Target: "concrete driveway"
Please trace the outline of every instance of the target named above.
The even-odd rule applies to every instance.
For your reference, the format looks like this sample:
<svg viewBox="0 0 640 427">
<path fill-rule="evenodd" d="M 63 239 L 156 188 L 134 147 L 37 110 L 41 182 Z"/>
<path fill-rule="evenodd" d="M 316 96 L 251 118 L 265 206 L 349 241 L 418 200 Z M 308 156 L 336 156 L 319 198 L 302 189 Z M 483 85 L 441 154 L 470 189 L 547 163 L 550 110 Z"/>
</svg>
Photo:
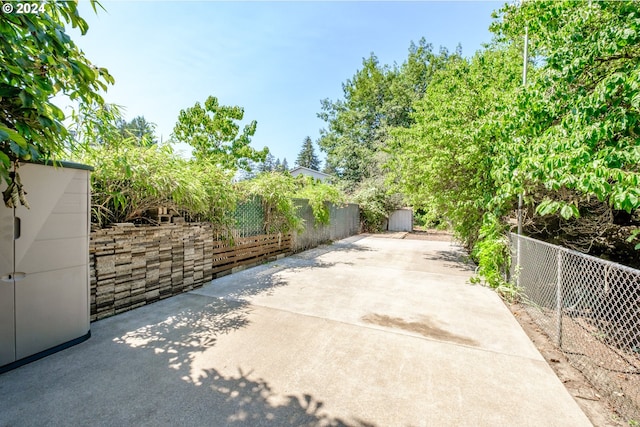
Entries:
<svg viewBox="0 0 640 427">
<path fill-rule="evenodd" d="M 203 288 L 92 324 L 91 340 L 0 376 L 0 425 L 225 426 L 589 426 L 589 422 L 496 294 L 487 288 L 466 284 L 473 269 L 462 262 L 462 252 L 452 243 L 358 236 L 219 279 Z"/>
</svg>

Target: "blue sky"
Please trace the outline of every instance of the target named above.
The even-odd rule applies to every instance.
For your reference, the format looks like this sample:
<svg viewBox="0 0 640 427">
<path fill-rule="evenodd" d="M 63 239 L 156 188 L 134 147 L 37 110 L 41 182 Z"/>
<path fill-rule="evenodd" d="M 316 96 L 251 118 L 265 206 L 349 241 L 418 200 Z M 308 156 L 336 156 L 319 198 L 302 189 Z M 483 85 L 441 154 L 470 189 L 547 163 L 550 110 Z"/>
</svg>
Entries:
<svg viewBox="0 0 640 427">
<path fill-rule="evenodd" d="M 245 110 L 245 122 L 256 119 L 258 123 L 252 145 L 259 149 L 267 145 L 276 158 L 286 158 L 292 167 L 306 135 L 316 141 L 324 124 L 316 115 L 320 110 L 320 100 L 326 98 L 336 100 L 342 96 L 342 84 L 360 68 L 363 58 L 374 52 L 383 64 L 403 63 L 410 43 L 424 37 L 437 49 L 440 45 L 452 50 L 460 43 L 465 56 L 470 56 L 492 37 L 488 30 L 492 12 L 504 2 L 436 2 L 229 2 L 207 1 L 103 1 L 104 10 L 95 15 L 86 1 L 81 3 L 81 14 L 89 23 L 89 32 L 84 36 L 72 33 L 75 41 L 95 65 L 108 68 L 116 81 L 105 96 L 106 101 L 126 107 L 126 119 L 141 115 L 157 125 L 157 134 L 168 140 L 180 110 L 204 101 L 209 95 L 216 96 L 222 104 L 242 106 Z"/>
</svg>

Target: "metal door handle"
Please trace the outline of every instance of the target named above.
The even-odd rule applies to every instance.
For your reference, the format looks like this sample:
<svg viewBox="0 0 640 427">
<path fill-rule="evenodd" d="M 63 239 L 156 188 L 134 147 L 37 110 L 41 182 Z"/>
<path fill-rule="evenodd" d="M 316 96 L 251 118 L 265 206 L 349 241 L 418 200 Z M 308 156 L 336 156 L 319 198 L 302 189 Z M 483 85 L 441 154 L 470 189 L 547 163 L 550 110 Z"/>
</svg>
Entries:
<svg viewBox="0 0 640 427">
<path fill-rule="evenodd" d="M 0 277 L 0 281 L 7 282 L 13 282 L 13 275 L 11 274 L 7 274 L 9 275 L 4 275 Z"/>
<path fill-rule="evenodd" d="M 25 277 L 26 279 L 26 273 L 22 272 L 14 272 L 13 275 L 13 280 L 17 282 L 18 281 L 23 280 Z"/>
<path fill-rule="evenodd" d="M 21 219 L 18 217 L 14 217 L 14 240 L 16 240 L 20 238 L 21 232 Z"/>
</svg>

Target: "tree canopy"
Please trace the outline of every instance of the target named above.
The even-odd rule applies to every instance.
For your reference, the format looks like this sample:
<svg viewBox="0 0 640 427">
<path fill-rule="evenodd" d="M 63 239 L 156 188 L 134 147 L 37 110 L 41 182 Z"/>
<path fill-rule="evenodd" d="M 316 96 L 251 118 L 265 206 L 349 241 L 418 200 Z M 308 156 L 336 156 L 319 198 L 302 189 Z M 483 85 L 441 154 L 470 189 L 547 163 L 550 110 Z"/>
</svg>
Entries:
<svg viewBox="0 0 640 427">
<path fill-rule="evenodd" d="M 315 152 L 315 149 L 311 138 L 307 136 L 304 140 L 300 151 L 297 157 L 296 161 L 296 165 L 304 167 L 315 170 L 320 170 L 320 161 Z"/>
<path fill-rule="evenodd" d="M 387 142 L 392 128 L 412 126 L 413 120 L 411 114 L 413 110 L 413 103 L 423 97 L 433 73 L 444 65 L 452 55 L 444 48 L 435 54 L 432 46 L 423 37 L 417 45 L 412 42 L 409 47 L 406 61 L 399 66 L 381 65 L 376 55 L 372 53 L 368 58 L 363 59 L 362 66 L 355 74 L 342 85 L 343 98 L 335 101 L 325 99 L 321 101 L 322 110 L 317 116 L 326 122 L 326 128 L 321 130 L 321 136 L 318 142 L 321 149 L 327 153 L 327 166 L 352 187 L 364 180 L 381 175 L 383 171 L 383 166 L 387 160 Z M 461 54 L 459 48 L 453 56 Z"/>
<path fill-rule="evenodd" d="M 207 161 L 229 170 L 249 169 L 249 161 L 263 161 L 268 152 L 266 147 L 261 150 L 257 150 L 250 146 L 251 138 L 255 133 L 257 124 L 255 120 L 244 126 L 240 133 L 240 125 L 236 122 L 244 119 L 244 108 L 237 106 L 228 106 L 220 105 L 217 98 L 209 95 L 203 106 L 198 102 L 192 107 L 180 111 L 178 121 L 174 128 L 173 137 L 175 141 L 187 143 L 193 147 L 193 156 L 200 161 Z"/>
<path fill-rule="evenodd" d="M 77 27 L 84 36 L 89 28 L 86 21 L 80 17 L 77 8 L 78 0 L 61 2 L 49 0 L 43 3 L 38 13 L 25 14 L 11 13 L 0 13 L 0 176 L 10 183 L 9 173 L 12 163 L 23 160 L 54 158 L 64 150 L 69 134 L 64 124 L 65 115 L 51 100 L 56 95 L 65 95 L 76 102 L 101 104 L 103 100 L 99 93 L 115 81 L 106 69 L 94 66 L 66 33 L 66 26 Z M 94 12 L 98 3 L 91 0 Z"/>
<path fill-rule="evenodd" d="M 156 124 L 147 121 L 144 116 L 137 116 L 128 122 L 121 118 L 118 122 L 118 128 L 122 136 L 126 138 L 131 137 L 135 139 L 140 146 L 148 146 L 156 144 L 158 143 L 155 133 Z"/>
<path fill-rule="evenodd" d="M 423 98 L 414 103 L 414 111 L 410 117 L 414 123 L 410 127 L 393 129 L 389 147 L 392 156 L 388 164 L 391 170 L 388 179 L 404 194 L 413 207 L 430 212 L 432 216 L 442 216 L 452 221 L 454 229 L 468 246 L 472 247 L 477 237 L 479 226 L 485 213 L 491 210 L 490 201 L 496 190 L 496 185 L 492 177 L 493 161 L 497 149 L 496 142 L 500 135 L 501 106 L 511 97 L 521 81 L 521 59 L 517 49 L 497 46 L 477 53 L 470 61 L 458 56 L 450 58 L 444 67 L 434 72 Z"/>
<path fill-rule="evenodd" d="M 514 106 L 514 111 L 505 123 L 520 144 L 517 148 L 522 154 L 513 172 L 505 171 L 520 178 L 519 187 L 543 186 L 552 191 L 538 207 L 539 213 L 546 214 L 558 211 L 566 218 L 579 215 L 579 201 L 559 198 L 556 193 L 562 189 L 575 190 L 628 212 L 640 206 L 639 168 L 640 158 L 639 140 L 640 76 L 640 9 L 635 1 L 610 1 L 594 2 L 565 1 L 561 2 L 525 2 L 521 7 L 507 6 L 500 11 L 501 20 L 492 29 L 505 40 L 516 40 L 521 37 L 523 24 L 528 25 L 532 46 L 532 56 L 540 59 L 539 76 L 528 84 Z M 508 194 L 512 188 L 502 188 Z"/>
</svg>

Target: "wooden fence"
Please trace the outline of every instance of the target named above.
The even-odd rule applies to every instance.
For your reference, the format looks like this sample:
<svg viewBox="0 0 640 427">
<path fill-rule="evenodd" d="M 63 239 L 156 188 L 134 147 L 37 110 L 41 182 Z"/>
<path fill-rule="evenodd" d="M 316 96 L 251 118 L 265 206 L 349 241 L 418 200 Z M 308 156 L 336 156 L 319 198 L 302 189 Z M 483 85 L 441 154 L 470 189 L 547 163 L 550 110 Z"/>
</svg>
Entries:
<svg viewBox="0 0 640 427">
<path fill-rule="evenodd" d="M 274 234 L 231 239 L 221 237 L 210 223 L 178 223 L 159 226 L 136 226 L 132 224 L 117 224 L 109 228 L 92 231 L 90 242 L 90 308 L 92 321 L 104 318 L 165 298 L 200 287 L 213 279 L 230 273 L 237 269 L 283 256 L 291 252 L 292 243 L 290 235 Z"/>
</svg>

